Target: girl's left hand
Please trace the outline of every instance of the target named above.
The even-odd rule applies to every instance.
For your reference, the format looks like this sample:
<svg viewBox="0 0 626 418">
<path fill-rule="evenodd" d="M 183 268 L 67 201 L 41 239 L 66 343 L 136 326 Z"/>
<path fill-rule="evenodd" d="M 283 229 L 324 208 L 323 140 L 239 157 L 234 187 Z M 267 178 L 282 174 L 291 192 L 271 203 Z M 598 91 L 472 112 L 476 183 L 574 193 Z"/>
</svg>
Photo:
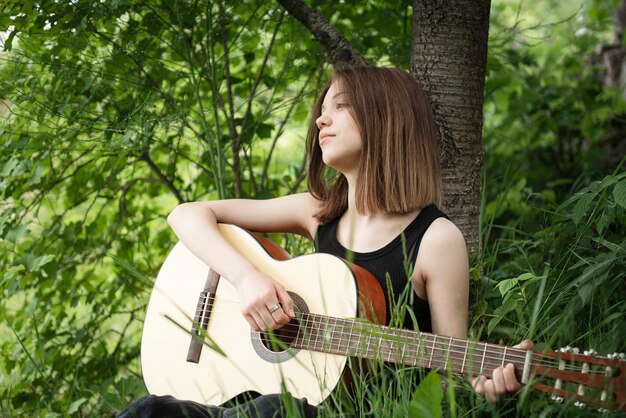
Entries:
<svg viewBox="0 0 626 418">
<path fill-rule="evenodd" d="M 496 403 L 502 395 L 514 393 L 520 389 L 521 385 L 515 375 L 515 370 L 513 364 L 508 364 L 505 366 L 494 369 L 491 379 L 484 375 L 477 377 L 472 380 L 472 385 L 478 395 L 485 395 L 486 399 L 491 403 Z M 530 351 L 533 347 L 533 343 L 528 340 L 524 340 L 519 344 L 513 347 Z"/>
</svg>

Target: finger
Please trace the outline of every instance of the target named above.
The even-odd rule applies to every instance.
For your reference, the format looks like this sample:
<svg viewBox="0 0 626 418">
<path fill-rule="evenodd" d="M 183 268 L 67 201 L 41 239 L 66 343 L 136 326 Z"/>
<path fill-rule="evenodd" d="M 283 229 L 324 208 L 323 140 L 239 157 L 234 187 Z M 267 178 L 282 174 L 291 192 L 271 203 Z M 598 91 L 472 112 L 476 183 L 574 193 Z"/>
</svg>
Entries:
<svg viewBox="0 0 626 418">
<path fill-rule="evenodd" d="M 485 382 L 487 381 L 487 377 L 484 375 L 480 375 L 482 376 L 475 377 L 472 381 L 472 385 L 475 391 L 478 395 L 483 395 L 485 390 L 484 389 Z"/>
<path fill-rule="evenodd" d="M 494 386 L 494 383 L 492 379 L 489 379 L 485 381 L 484 386 L 484 390 L 486 399 L 491 403 L 494 404 L 498 401 L 496 393 Z"/>
<path fill-rule="evenodd" d="M 515 375 L 515 368 L 513 364 L 507 364 L 503 371 L 504 383 L 505 383 L 506 391 L 510 393 L 517 392 L 521 386 L 517 379 Z"/>
<path fill-rule="evenodd" d="M 295 314 L 293 310 L 293 302 L 291 298 L 283 286 L 278 285 L 276 290 L 277 290 L 278 301 L 280 302 L 282 309 L 284 314 L 289 317 L 287 323 L 290 319 L 295 317 Z"/>
<path fill-rule="evenodd" d="M 499 367 L 493 370 L 492 377 L 493 385 L 496 397 L 506 394 L 506 387 L 504 379 L 503 367 Z"/>
<path fill-rule="evenodd" d="M 287 315 L 282 307 L 275 311 L 271 314 L 278 326 L 279 327 L 290 322 L 291 318 Z"/>
<path fill-rule="evenodd" d="M 265 330 L 271 329 L 271 326 L 274 321 L 271 319 L 271 315 L 269 315 L 269 311 L 266 309 L 260 308 L 260 310 L 251 310 L 250 315 L 253 319 L 255 323 L 255 327 L 252 328 L 258 332 L 267 331 Z M 264 316 L 259 312 L 263 310 L 267 311 L 266 312 L 266 316 Z"/>
<path fill-rule="evenodd" d="M 278 328 L 283 324 L 278 324 L 272 315 L 266 307 L 261 307 L 257 312 L 262 322 L 262 329 L 266 331 L 272 329 Z"/>
<path fill-rule="evenodd" d="M 515 348 L 527 350 L 532 350 L 534 346 L 533 342 L 529 340 L 523 340 L 523 341 L 513 347 Z"/>
</svg>

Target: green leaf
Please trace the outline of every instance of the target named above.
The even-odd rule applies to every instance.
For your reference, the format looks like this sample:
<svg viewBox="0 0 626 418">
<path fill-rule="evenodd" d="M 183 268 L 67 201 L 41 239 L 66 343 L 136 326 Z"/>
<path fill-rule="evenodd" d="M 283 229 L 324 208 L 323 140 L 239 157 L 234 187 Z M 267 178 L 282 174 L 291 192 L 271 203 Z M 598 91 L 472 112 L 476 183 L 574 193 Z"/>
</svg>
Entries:
<svg viewBox="0 0 626 418">
<path fill-rule="evenodd" d="M 49 254 L 42 256 L 37 257 L 36 255 L 28 253 L 30 254 L 25 254 L 20 257 L 17 261 L 25 266 L 28 270 L 32 272 L 40 270 L 42 266 L 48 263 L 54 259 L 54 256 Z"/>
<path fill-rule="evenodd" d="M 4 43 L 4 51 L 6 51 L 8 52 L 12 50 L 12 43 L 17 33 L 17 30 L 13 30 L 9 35 Z"/>
<path fill-rule="evenodd" d="M 6 236 L 6 240 L 7 240 L 13 243 L 17 243 L 27 236 L 29 232 L 30 232 L 26 224 L 21 224 L 14 228 L 9 230 Z"/>
<path fill-rule="evenodd" d="M 499 290 L 502 296 L 503 296 L 507 293 L 520 282 L 535 278 L 535 276 L 531 273 L 524 273 L 515 278 L 502 280 L 496 286 Z"/>
<path fill-rule="evenodd" d="M 442 417 L 443 413 L 441 403 L 443 399 L 443 392 L 439 376 L 435 371 L 431 371 L 422 381 L 416 389 L 409 404 L 409 417 L 428 417 L 435 418 Z"/>
<path fill-rule="evenodd" d="M 257 135 L 261 138 L 269 138 L 273 129 L 273 125 L 268 124 L 264 123 L 262 123 L 257 126 L 256 131 Z"/>
<path fill-rule="evenodd" d="M 625 209 L 626 209 L 626 180 L 623 180 L 616 185 L 615 186 L 613 190 L 613 195 L 616 203 L 618 204 Z"/>
<path fill-rule="evenodd" d="M 592 193 L 587 193 L 581 197 L 576 204 L 573 210 L 572 217 L 574 223 L 579 224 L 596 196 L 598 192 L 590 192 Z"/>
<path fill-rule="evenodd" d="M 67 415 L 71 415 L 75 413 L 79 410 L 80 406 L 84 404 L 89 399 L 82 397 L 84 398 L 80 398 L 72 403 L 69 407 L 67 411 Z"/>
</svg>

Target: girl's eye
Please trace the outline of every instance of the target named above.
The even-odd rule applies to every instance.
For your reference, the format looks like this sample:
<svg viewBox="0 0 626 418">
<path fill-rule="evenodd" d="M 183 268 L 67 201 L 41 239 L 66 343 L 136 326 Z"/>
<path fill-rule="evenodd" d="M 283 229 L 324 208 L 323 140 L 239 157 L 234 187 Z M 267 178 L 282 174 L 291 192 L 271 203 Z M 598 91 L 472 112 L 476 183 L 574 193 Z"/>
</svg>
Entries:
<svg viewBox="0 0 626 418">
<path fill-rule="evenodd" d="M 338 109 L 344 108 L 348 106 L 348 104 L 344 103 L 337 103 L 336 106 L 337 110 Z"/>
</svg>

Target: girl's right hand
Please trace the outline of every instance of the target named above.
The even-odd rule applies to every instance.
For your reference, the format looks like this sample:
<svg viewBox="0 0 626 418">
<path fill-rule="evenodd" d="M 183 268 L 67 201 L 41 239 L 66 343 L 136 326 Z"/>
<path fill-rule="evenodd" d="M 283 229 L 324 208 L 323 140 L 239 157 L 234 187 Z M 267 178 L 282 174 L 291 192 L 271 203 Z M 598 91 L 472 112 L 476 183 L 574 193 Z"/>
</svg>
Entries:
<svg viewBox="0 0 626 418">
<path fill-rule="evenodd" d="M 236 286 L 240 299 L 240 304 L 242 313 L 252 329 L 257 332 L 278 329 L 295 317 L 292 300 L 283 286 L 267 275 L 257 270 L 254 270 L 241 277 Z"/>
</svg>

